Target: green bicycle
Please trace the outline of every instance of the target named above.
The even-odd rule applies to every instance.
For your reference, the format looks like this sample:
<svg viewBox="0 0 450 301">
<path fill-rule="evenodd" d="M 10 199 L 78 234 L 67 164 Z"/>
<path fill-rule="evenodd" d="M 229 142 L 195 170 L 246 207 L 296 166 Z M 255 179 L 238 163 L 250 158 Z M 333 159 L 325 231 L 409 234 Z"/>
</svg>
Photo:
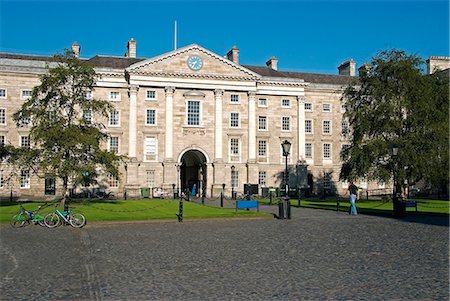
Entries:
<svg viewBox="0 0 450 301">
<path fill-rule="evenodd" d="M 38 206 L 37 210 L 33 211 L 27 211 L 23 206 L 21 203 L 19 203 L 20 209 L 19 213 L 13 216 L 10 222 L 11 226 L 15 228 L 18 228 L 23 227 L 32 223 L 36 225 L 37 224 L 38 224 L 43 227 L 45 227 L 44 218 L 44 216 L 40 215 L 39 212 L 40 211 L 49 205 L 46 204 L 42 206 Z"/>
</svg>

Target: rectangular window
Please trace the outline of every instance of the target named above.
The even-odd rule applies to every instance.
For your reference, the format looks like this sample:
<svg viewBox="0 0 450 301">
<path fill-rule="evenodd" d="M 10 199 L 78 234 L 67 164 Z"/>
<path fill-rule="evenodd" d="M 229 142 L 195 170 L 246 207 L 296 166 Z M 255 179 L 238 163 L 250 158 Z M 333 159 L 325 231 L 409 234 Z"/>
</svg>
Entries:
<svg viewBox="0 0 450 301">
<path fill-rule="evenodd" d="M 305 133 L 311 133 L 313 132 L 312 125 L 312 120 L 305 120 Z"/>
<path fill-rule="evenodd" d="M 238 188 L 239 184 L 239 172 L 235 170 L 233 171 L 231 171 L 231 187 L 236 188 Z"/>
<path fill-rule="evenodd" d="M 260 98 L 258 101 L 258 106 L 262 107 L 266 107 L 268 106 L 268 102 L 266 98 Z"/>
<path fill-rule="evenodd" d="M 267 155 L 267 141 L 265 140 L 259 140 L 258 143 L 258 156 L 262 157 L 266 157 Z"/>
<path fill-rule="evenodd" d="M 282 107 L 285 108 L 290 108 L 291 106 L 290 99 L 282 99 L 281 104 Z"/>
<path fill-rule="evenodd" d="M 5 184 L 4 178 L 3 171 L 0 171 L 0 189 L 4 188 Z"/>
<path fill-rule="evenodd" d="M 117 177 L 113 175 L 109 174 L 108 177 L 108 184 L 110 188 L 115 188 L 119 187 L 119 181 Z"/>
<path fill-rule="evenodd" d="M 259 116 L 258 119 L 258 130 L 267 130 L 267 116 Z"/>
<path fill-rule="evenodd" d="M 144 161 L 156 161 L 157 159 L 157 141 L 156 137 L 147 137 L 145 138 L 144 147 Z"/>
<path fill-rule="evenodd" d="M 233 112 L 231 112 L 230 115 L 230 127 L 235 128 L 239 128 L 240 123 L 239 120 L 239 113 Z"/>
<path fill-rule="evenodd" d="M 385 189 L 385 182 L 382 180 L 381 179 L 378 183 L 378 188 L 381 189 Z"/>
<path fill-rule="evenodd" d="M 323 120 L 323 134 L 331 134 L 331 121 L 329 120 Z"/>
<path fill-rule="evenodd" d="M 0 137 L 0 146 L 4 146 L 5 144 L 5 137 L 6 136 L 2 135 Z"/>
<path fill-rule="evenodd" d="M 266 175 L 267 177 L 266 171 L 259 171 L 258 176 L 258 184 L 262 187 L 266 187 L 267 183 L 266 182 Z"/>
<path fill-rule="evenodd" d="M 20 177 L 20 188 L 22 188 L 26 189 L 30 188 L 30 175 L 29 170 L 21 170 Z"/>
<path fill-rule="evenodd" d="M 83 110 L 83 117 L 84 121 L 88 124 L 92 124 L 92 110 Z M 56 113 L 54 115 L 56 118 Z"/>
<path fill-rule="evenodd" d="M 282 117 L 282 131 L 290 131 L 290 117 Z"/>
<path fill-rule="evenodd" d="M 198 101 L 188 101 L 187 104 L 187 123 L 188 125 L 199 126 L 200 124 L 200 102 Z"/>
<path fill-rule="evenodd" d="M 331 160 L 331 144 L 327 143 L 326 143 L 324 144 L 323 145 L 323 158 L 326 160 Z"/>
<path fill-rule="evenodd" d="M 146 181 L 147 187 L 153 188 L 154 186 L 155 188 L 155 170 L 147 170 L 146 173 Z"/>
<path fill-rule="evenodd" d="M 119 101 L 120 99 L 120 92 L 115 91 L 112 91 L 111 90 L 110 95 L 109 99 L 113 101 Z"/>
<path fill-rule="evenodd" d="M 322 108 L 324 109 L 321 111 L 326 112 L 331 112 L 331 104 L 329 103 L 323 103 Z"/>
<path fill-rule="evenodd" d="M 109 151 L 113 153 L 119 153 L 119 137 L 110 137 L 109 140 Z"/>
<path fill-rule="evenodd" d="M 343 180 L 342 182 L 341 180 L 341 187 L 344 188 L 348 188 L 349 184 L 347 180 Z"/>
<path fill-rule="evenodd" d="M 230 102 L 233 103 L 239 103 L 239 95 L 237 94 L 231 94 L 230 97 Z"/>
<path fill-rule="evenodd" d="M 306 143 L 305 146 L 305 158 L 310 159 L 312 159 L 312 144 L 310 143 Z"/>
<path fill-rule="evenodd" d="M 5 125 L 6 123 L 6 109 L 2 108 L 0 110 L 0 124 Z"/>
<path fill-rule="evenodd" d="M 2 88 L 0 88 L 0 97 L 1 99 L 5 99 L 7 97 L 7 93 L 6 89 Z"/>
<path fill-rule="evenodd" d="M 156 91 L 154 90 L 146 90 L 146 100 L 156 100 Z"/>
<path fill-rule="evenodd" d="M 55 178 L 50 177 L 46 177 L 45 179 L 44 186 L 44 194 L 47 195 L 55 195 L 56 193 L 56 183 Z"/>
<path fill-rule="evenodd" d="M 26 90 L 21 90 L 21 98 L 22 100 L 26 100 L 30 98 L 32 95 L 32 90 L 28 90 L 28 89 Z"/>
<path fill-rule="evenodd" d="M 156 125 L 156 110 L 152 109 L 147 109 L 146 112 L 146 125 Z"/>
<path fill-rule="evenodd" d="M 347 119 L 343 119 L 341 123 L 342 130 L 341 134 L 345 136 L 349 134 L 349 123 Z"/>
<path fill-rule="evenodd" d="M 29 136 L 21 136 L 20 139 L 20 146 L 24 148 L 30 148 L 30 140 Z"/>
<path fill-rule="evenodd" d="M 120 115 L 119 111 L 115 110 L 109 112 L 109 126 L 119 126 L 120 124 Z"/>
<path fill-rule="evenodd" d="M 231 138 L 230 141 L 230 161 L 233 162 L 239 162 L 240 160 L 240 142 L 238 138 Z"/>
<path fill-rule="evenodd" d="M 93 92 L 91 91 L 87 91 L 85 94 L 85 98 L 89 100 L 92 100 L 93 98 Z"/>
<path fill-rule="evenodd" d="M 324 189 L 330 189 L 331 187 L 331 174 L 329 173 L 324 173 L 323 181 L 323 185 Z"/>
<path fill-rule="evenodd" d="M 313 110 L 312 103 L 304 103 L 304 107 L 305 111 L 312 112 Z"/>
</svg>

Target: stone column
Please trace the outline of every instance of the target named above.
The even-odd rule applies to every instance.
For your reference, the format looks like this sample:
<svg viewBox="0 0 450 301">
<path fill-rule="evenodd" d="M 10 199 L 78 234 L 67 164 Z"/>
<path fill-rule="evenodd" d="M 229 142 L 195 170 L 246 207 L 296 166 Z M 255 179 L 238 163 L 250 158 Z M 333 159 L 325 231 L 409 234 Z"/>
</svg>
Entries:
<svg viewBox="0 0 450 301">
<path fill-rule="evenodd" d="M 137 135 L 137 93 L 139 89 L 139 85 L 130 85 L 129 88 L 129 122 L 128 120 L 129 129 L 128 156 L 131 158 L 136 158 Z"/>
<path fill-rule="evenodd" d="M 222 103 L 222 98 L 224 91 L 222 90 L 214 90 L 215 100 L 215 154 L 215 162 L 221 162 L 223 158 L 223 130 L 223 126 Z"/>
<path fill-rule="evenodd" d="M 256 112 L 255 93 L 253 92 L 249 92 L 248 95 L 248 163 L 256 163 Z"/>
<path fill-rule="evenodd" d="M 298 122 L 297 131 L 298 144 L 297 155 L 298 153 L 297 161 L 300 162 L 304 162 L 305 160 L 305 140 L 306 142 L 305 135 L 305 111 L 304 107 L 305 97 L 301 96 L 297 96 L 297 117 Z"/>
<path fill-rule="evenodd" d="M 164 147 L 165 151 L 165 161 L 173 161 L 173 97 L 175 89 L 174 87 L 166 87 L 165 90 L 165 143 Z"/>
</svg>

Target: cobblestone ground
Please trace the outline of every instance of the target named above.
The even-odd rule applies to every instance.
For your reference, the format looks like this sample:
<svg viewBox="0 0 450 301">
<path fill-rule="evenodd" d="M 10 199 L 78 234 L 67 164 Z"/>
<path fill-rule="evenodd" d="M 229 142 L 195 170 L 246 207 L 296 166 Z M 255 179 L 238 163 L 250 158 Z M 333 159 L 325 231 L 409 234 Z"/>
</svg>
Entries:
<svg viewBox="0 0 450 301">
<path fill-rule="evenodd" d="M 278 220 L 274 219 L 186 221 L 182 223 L 168 222 L 89 224 L 83 229 L 64 227 L 49 229 L 34 226 L 18 229 L 5 225 L 0 226 L 1 241 L 0 252 L 1 300 L 393 300 L 449 300 L 449 229 L 447 219 L 425 218 L 408 218 L 404 220 L 363 215 L 350 216 L 345 213 L 293 207 L 292 220 Z"/>
</svg>

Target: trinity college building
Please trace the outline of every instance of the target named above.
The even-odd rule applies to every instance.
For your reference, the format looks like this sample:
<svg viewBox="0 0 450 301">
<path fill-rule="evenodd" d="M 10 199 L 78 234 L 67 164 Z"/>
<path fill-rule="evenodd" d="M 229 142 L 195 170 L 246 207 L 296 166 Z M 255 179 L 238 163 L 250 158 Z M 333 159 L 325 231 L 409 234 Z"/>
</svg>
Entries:
<svg viewBox="0 0 450 301">
<path fill-rule="evenodd" d="M 125 57 L 99 56 L 81 60 L 92 65 L 100 76 L 92 97 L 110 101 L 115 108 L 104 123 L 109 136 L 105 148 L 128 157 L 127 163 L 120 166 L 121 177 L 117 179 L 106 175 L 98 182 L 107 191 L 112 191 L 116 197 L 122 198 L 125 192 L 130 197 L 140 197 L 141 188 L 157 188 L 170 195 L 175 190 L 193 189 L 210 197 L 217 197 L 225 186 L 225 195 L 230 196 L 232 189 L 239 194 L 243 194 L 244 184 L 258 184 L 260 194 L 265 187 L 281 187 L 284 175 L 285 163 L 281 143 L 286 140 L 291 143 L 288 165 L 290 187 L 296 187 L 301 183 L 307 183 L 307 194 L 345 193 L 348 184 L 339 182 L 341 148 L 348 144 L 348 122 L 344 119 L 341 98 L 343 90 L 348 84 L 357 84 L 355 61 L 349 60 L 339 66 L 337 75 L 279 71 L 276 58 L 272 57 L 262 66 L 240 65 L 238 48 L 233 47 L 225 57 L 194 44 L 148 59 L 137 57 L 136 41 L 130 39 Z M 40 84 L 39 76 L 56 64 L 53 57 L 0 53 L 0 142 L 21 146 L 30 146 L 29 127 L 17 127 L 11 118 L 13 114 L 31 94 L 33 87 Z M 40 179 L 27 170 L 14 170 L 3 163 L 1 167 L 0 196 L 27 197 L 60 194 L 59 183 L 53 179 Z M 389 188 L 389 183 L 369 183 L 362 181 L 356 184 L 365 189 Z M 448 58 L 431 57 L 428 65 L 448 64 Z M 80 46 L 74 42 L 72 49 L 77 58 L 80 54 Z M 86 112 L 80 112 L 86 118 L 97 118 Z"/>
</svg>

